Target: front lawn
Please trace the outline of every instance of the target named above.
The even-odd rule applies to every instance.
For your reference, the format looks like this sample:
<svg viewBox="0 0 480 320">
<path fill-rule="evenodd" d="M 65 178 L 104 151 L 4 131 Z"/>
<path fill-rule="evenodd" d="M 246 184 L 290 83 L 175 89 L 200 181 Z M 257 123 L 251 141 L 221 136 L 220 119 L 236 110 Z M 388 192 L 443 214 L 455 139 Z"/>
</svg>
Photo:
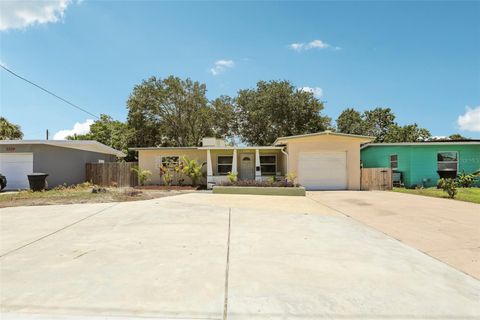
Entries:
<svg viewBox="0 0 480 320">
<path fill-rule="evenodd" d="M 442 190 L 435 187 L 430 187 L 432 188 L 418 189 L 394 188 L 393 189 L 394 192 L 397 192 L 413 194 L 426 196 L 444 198 L 448 198 L 447 193 Z M 478 203 L 480 204 L 480 188 L 476 187 L 470 188 L 457 188 L 458 192 L 455 198 L 457 200 L 465 201 L 469 202 Z"/>
</svg>

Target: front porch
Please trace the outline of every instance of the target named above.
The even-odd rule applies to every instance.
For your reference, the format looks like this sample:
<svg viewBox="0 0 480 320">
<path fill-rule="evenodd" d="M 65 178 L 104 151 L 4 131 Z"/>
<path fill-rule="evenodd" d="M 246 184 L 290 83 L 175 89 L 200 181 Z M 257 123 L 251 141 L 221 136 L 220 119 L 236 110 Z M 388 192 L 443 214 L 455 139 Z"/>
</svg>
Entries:
<svg viewBox="0 0 480 320">
<path fill-rule="evenodd" d="M 273 177 L 281 178 L 286 175 L 287 167 L 287 158 L 282 147 L 205 147 L 207 154 L 207 159 L 206 163 L 207 169 L 207 188 L 211 189 L 215 185 L 228 181 L 227 176 L 229 172 L 236 173 L 239 180 L 255 180 L 259 181 Z"/>
</svg>

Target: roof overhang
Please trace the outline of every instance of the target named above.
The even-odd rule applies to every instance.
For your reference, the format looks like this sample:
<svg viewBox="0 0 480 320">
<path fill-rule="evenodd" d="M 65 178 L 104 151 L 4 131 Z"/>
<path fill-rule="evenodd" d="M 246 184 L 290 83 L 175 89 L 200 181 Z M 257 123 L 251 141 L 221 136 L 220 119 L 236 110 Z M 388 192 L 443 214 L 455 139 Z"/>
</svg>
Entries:
<svg viewBox="0 0 480 320">
<path fill-rule="evenodd" d="M 300 135 L 288 136 L 284 137 L 280 137 L 275 140 L 274 145 L 278 145 L 284 143 L 285 143 L 285 141 L 297 139 L 302 138 L 320 136 L 335 136 L 352 138 L 361 140 L 361 142 L 366 143 L 375 140 L 375 137 L 359 135 L 341 133 L 333 132 L 328 130 L 326 131 L 320 132 Z"/>
<path fill-rule="evenodd" d="M 130 148 L 128 149 L 133 151 L 150 150 L 193 150 L 191 149 L 198 150 L 257 150 L 255 149 L 262 150 L 271 150 L 282 149 L 282 146 L 223 146 L 225 147 L 217 146 L 207 146 L 203 147 L 146 147 Z"/>
<path fill-rule="evenodd" d="M 81 150 L 114 155 L 121 158 L 127 156 L 122 152 L 112 148 L 97 141 L 93 140 L 0 140 L 0 145 L 47 145 Z"/>
<path fill-rule="evenodd" d="M 128 150 L 134 151 L 149 150 L 180 150 L 185 149 L 187 150 L 198 149 L 198 147 L 136 147 L 132 148 L 128 148 Z"/>
<path fill-rule="evenodd" d="M 230 146 L 228 147 L 200 147 L 197 149 L 203 149 L 208 150 L 206 149 L 213 150 L 268 150 L 283 149 L 283 147 L 277 146 Z"/>
<path fill-rule="evenodd" d="M 421 142 L 409 142 L 387 143 L 369 143 L 362 146 L 362 149 L 372 146 L 378 147 L 387 146 L 419 146 L 440 145 L 479 145 L 480 147 L 480 141 L 450 141 L 434 142 L 425 141 Z"/>
</svg>

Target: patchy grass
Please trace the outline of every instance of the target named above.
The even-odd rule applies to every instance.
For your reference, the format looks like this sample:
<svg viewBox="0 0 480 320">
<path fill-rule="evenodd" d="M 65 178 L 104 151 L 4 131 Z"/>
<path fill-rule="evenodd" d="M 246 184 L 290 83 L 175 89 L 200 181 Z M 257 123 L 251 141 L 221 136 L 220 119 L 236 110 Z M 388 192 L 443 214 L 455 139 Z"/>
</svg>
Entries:
<svg viewBox="0 0 480 320">
<path fill-rule="evenodd" d="M 447 193 L 442 190 L 435 187 L 430 188 L 420 189 L 393 188 L 393 192 L 397 192 L 413 194 L 426 196 L 444 198 L 448 198 Z M 465 201 L 469 202 L 478 203 L 480 204 L 480 187 L 473 187 L 471 188 L 457 188 L 458 192 L 455 198 L 455 200 Z"/>
<path fill-rule="evenodd" d="M 87 184 L 77 185 L 77 186 L 62 188 L 57 188 L 40 192 L 25 191 L 15 192 L 8 192 L 0 193 L 0 208 L 22 206 L 46 205 L 61 204 L 88 203 L 117 202 L 145 200 L 175 195 L 194 191 L 192 190 L 139 190 L 132 188 L 107 188 L 105 192 L 92 193 L 93 187 Z"/>
</svg>

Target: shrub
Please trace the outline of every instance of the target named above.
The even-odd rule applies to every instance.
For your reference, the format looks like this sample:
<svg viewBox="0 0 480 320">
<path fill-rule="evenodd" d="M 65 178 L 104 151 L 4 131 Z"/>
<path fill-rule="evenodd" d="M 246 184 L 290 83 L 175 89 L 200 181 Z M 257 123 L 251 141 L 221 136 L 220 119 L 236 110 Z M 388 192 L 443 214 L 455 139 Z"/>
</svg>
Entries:
<svg viewBox="0 0 480 320">
<path fill-rule="evenodd" d="M 440 184 L 443 191 L 447 193 L 449 197 L 453 199 L 456 196 L 457 192 L 457 183 L 454 179 L 448 178 L 446 179 L 441 179 L 441 182 L 438 184 Z"/>
<path fill-rule="evenodd" d="M 136 166 L 131 168 L 131 171 L 135 172 L 137 175 L 139 182 L 140 185 L 143 186 L 145 185 L 145 181 L 146 182 L 151 178 L 148 178 L 152 175 L 151 171 L 147 170 L 141 170 Z"/>
<path fill-rule="evenodd" d="M 458 186 L 468 188 L 472 187 L 476 181 L 476 175 L 472 173 L 473 174 L 465 174 L 464 170 L 462 173 L 457 176 L 457 180 Z"/>
<path fill-rule="evenodd" d="M 220 183 L 219 185 L 224 186 L 232 186 L 253 187 L 295 187 L 295 185 L 291 182 L 286 180 L 274 181 L 270 179 L 261 181 L 251 180 L 239 180 L 232 182 L 229 181 Z"/>
<path fill-rule="evenodd" d="M 285 176 L 285 180 L 291 183 L 295 186 L 297 186 L 296 181 L 295 183 L 297 176 L 294 172 L 290 172 Z"/>
<path fill-rule="evenodd" d="M 228 172 L 227 177 L 229 182 L 232 183 L 236 182 L 238 180 L 237 177 L 238 174 L 235 172 Z"/>
<path fill-rule="evenodd" d="M 204 176 L 203 175 L 202 168 L 205 164 L 200 164 L 194 159 L 189 159 L 189 158 L 185 156 L 181 158 L 183 162 L 182 165 L 181 170 L 184 174 L 190 178 L 194 187 L 197 186 L 198 179 L 199 179 Z"/>
<path fill-rule="evenodd" d="M 168 167 L 164 165 L 160 165 L 160 176 L 164 182 L 166 186 L 170 186 L 172 183 L 173 178 L 171 173 L 169 167 Z"/>
</svg>

